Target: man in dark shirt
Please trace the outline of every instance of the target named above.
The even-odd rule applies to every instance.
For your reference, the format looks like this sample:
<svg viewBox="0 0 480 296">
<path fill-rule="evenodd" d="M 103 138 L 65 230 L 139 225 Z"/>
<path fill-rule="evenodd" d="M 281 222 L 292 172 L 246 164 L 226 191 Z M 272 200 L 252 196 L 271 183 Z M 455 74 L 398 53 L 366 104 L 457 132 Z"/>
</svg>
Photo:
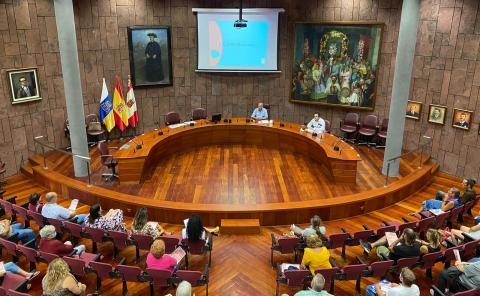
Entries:
<svg viewBox="0 0 480 296">
<path fill-rule="evenodd" d="M 464 204 L 475 199 L 476 197 L 476 193 L 474 190 L 475 182 L 476 184 L 475 180 L 471 179 L 465 179 L 463 180 L 463 184 L 465 187 L 465 191 L 462 196 L 460 196 L 459 200 L 460 204 Z"/>
<path fill-rule="evenodd" d="M 363 241 L 360 242 L 368 254 L 372 249 L 372 248 L 376 247 L 376 253 L 379 258 L 383 260 L 384 259 L 397 260 L 403 258 L 407 258 L 411 257 L 420 256 L 420 249 L 421 245 L 416 241 L 416 234 L 411 228 L 406 228 L 400 237 L 387 246 L 387 240 L 385 236 L 381 238 L 375 242 L 371 244 Z"/>
</svg>

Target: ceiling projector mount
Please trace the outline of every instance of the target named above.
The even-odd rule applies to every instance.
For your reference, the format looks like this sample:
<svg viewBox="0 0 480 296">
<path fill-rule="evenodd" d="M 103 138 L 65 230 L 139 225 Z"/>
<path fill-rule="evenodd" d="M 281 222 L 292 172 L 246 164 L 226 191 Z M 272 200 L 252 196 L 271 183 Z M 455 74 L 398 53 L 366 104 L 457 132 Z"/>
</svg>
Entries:
<svg viewBox="0 0 480 296">
<path fill-rule="evenodd" d="M 244 0 L 240 0 L 239 17 L 239 19 L 234 22 L 234 28 L 243 28 L 247 27 L 247 23 L 248 21 L 243 19 L 242 17 L 243 1 Z"/>
</svg>

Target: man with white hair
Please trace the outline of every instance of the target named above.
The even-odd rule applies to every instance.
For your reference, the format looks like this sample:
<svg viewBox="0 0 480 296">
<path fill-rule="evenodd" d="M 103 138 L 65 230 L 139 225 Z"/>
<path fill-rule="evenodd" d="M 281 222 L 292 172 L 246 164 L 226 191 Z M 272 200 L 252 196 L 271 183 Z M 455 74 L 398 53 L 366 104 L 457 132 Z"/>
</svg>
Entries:
<svg viewBox="0 0 480 296">
<path fill-rule="evenodd" d="M 316 113 L 315 112 L 314 117 L 307 125 L 307 127 L 305 131 L 309 133 L 315 133 L 320 134 L 324 132 L 325 132 L 325 121 L 320 117 L 318 113 Z"/>
<path fill-rule="evenodd" d="M 75 218 L 77 223 L 83 225 L 85 221 L 87 214 L 81 214 L 75 215 L 75 211 L 70 210 L 61 206 L 57 204 L 57 193 L 53 192 L 48 192 L 45 197 L 47 202 L 42 209 L 42 215 L 47 218 L 56 219 L 62 221 L 69 220 Z"/>
<path fill-rule="evenodd" d="M 75 250 L 75 254 L 79 255 L 85 251 L 85 246 L 83 245 L 73 246 L 70 241 L 63 242 L 56 238 L 57 234 L 54 225 L 45 225 L 40 231 L 40 236 L 41 238 L 39 244 L 39 250 L 45 252 L 59 255 L 60 256 L 66 256 L 74 252 Z"/>
<path fill-rule="evenodd" d="M 313 278 L 311 282 L 311 288 L 307 290 L 300 291 L 295 294 L 295 296 L 334 296 L 323 290 L 325 285 L 325 280 L 323 276 L 319 273 L 313 277 Z"/>
<path fill-rule="evenodd" d="M 268 119 L 268 111 L 264 108 L 263 107 L 263 103 L 259 102 L 261 103 L 258 103 L 258 107 L 255 109 L 254 110 L 251 116 L 251 118 L 255 121 L 265 120 Z"/>
<path fill-rule="evenodd" d="M 178 285 L 175 296 L 192 296 L 192 291 L 192 287 L 190 283 L 186 281 L 183 281 Z M 170 294 L 168 294 L 164 296 L 173 296 Z M 195 294 L 193 294 L 193 296 L 195 296 Z"/>
</svg>

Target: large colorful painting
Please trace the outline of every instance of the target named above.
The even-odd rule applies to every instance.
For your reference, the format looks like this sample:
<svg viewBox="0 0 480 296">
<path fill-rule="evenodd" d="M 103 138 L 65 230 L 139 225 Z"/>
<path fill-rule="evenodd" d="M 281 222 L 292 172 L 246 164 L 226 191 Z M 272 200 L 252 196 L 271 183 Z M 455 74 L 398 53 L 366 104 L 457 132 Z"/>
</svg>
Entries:
<svg viewBox="0 0 480 296">
<path fill-rule="evenodd" d="M 373 110 L 375 105 L 375 94 L 383 24 L 379 23 L 296 23 L 294 29 L 295 40 L 291 101 L 295 102 L 321 104 L 343 107 Z"/>
</svg>

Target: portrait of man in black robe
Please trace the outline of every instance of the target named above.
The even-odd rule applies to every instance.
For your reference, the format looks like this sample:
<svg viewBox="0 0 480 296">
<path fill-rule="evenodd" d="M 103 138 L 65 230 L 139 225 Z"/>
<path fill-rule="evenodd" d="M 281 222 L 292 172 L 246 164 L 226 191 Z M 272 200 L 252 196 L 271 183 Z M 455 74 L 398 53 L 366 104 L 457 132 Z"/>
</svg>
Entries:
<svg viewBox="0 0 480 296">
<path fill-rule="evenodd" d="M 149 37 L 149 42 L 145 49 L 145 61 L 146 65 L 145 69 L 146 73 L 146 81 L 153 82 L 160 81 L 164 79 L 161 57 L 161 49 L 159 43 L 154 40 L 158 36 L 154 33 L 150 33 L 146 35 Z"/>
</svg>

